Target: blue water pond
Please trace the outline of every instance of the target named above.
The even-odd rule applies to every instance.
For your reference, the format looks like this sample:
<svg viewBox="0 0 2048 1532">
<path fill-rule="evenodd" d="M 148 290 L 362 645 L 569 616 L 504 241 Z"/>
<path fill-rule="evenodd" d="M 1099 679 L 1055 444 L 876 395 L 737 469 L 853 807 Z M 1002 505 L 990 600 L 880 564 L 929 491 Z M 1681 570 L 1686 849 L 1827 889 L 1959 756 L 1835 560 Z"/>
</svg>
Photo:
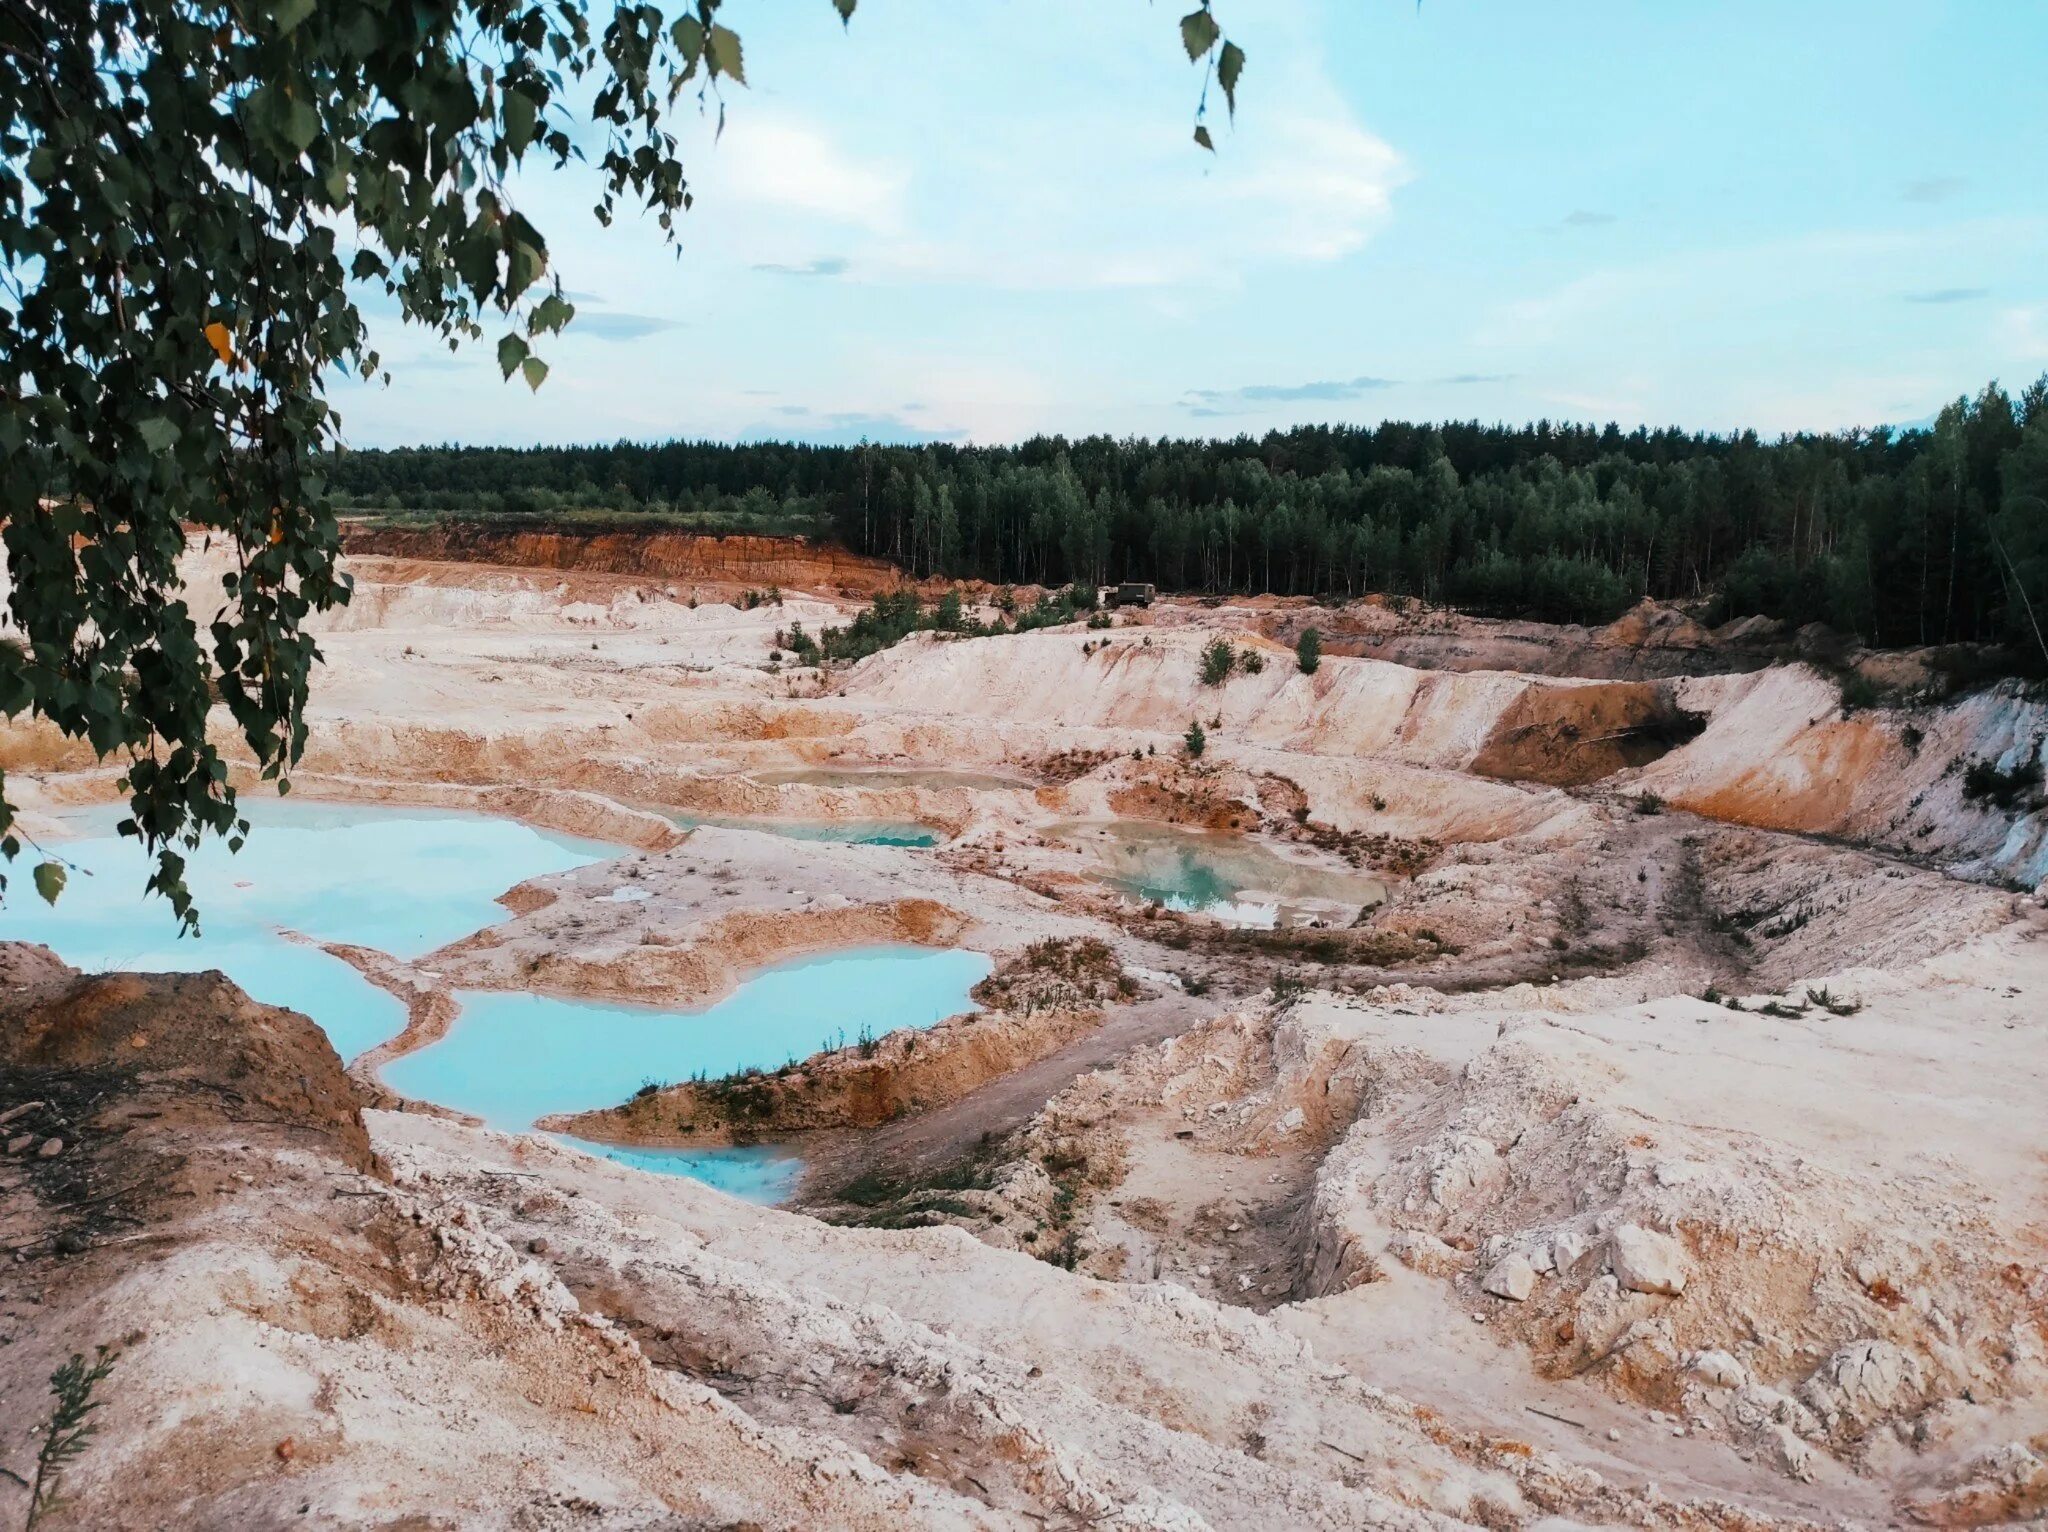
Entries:
<svg viewBox="0 0 2048 1532">
<path fill-rule="evenodd" d="M 0 910 L 0 939 L 42 942 L 85 971 L 221 970 L 255 998 L 310 1015 L 346 1060 L 398 1034 L 406 1022 L 402 1005 L 339 959 L 281 935 L 284 930 L 415 958 L 505 917 L 494 896 L 519 882 L 617 856 L 622 848 L 538 831 L 515 821 L 457 812 L 250 798 L 244 808 L 255 830 L 239 854 L 210 839 L 188 857 L 187 877 L 202 917 L 202 935 L 181 939 L 167 903 L 141 893 L 150 866 L 138 843 L 114 833 L 121 810 L 101 807 L 67 816 L 76 836 L 51 848 L 75 867 L 54 908 L 28 895 L 25 878 Z M 980 953 L 873 947 L 782 965 L 751 977 L 726 999 L 696 1014 L 597 1004 L 522 993 L 466 992 L 449 1035 L 382 1071 L 394 1090 L 476 1114 L 495 1127 L 522 1131 L 543 1115 L 617 1104 L 643 1084 L 761 1069 L 902 1027 L 924 1027 L 971 1007 L 968 991 L 990 968 Z M 753 1200 L 778 1200 L 793 1190 L 802 1162 L 771 1149 L 668 1151 L 578 1145 L 637 1168 L 692 1176 Z"/>
</svg>

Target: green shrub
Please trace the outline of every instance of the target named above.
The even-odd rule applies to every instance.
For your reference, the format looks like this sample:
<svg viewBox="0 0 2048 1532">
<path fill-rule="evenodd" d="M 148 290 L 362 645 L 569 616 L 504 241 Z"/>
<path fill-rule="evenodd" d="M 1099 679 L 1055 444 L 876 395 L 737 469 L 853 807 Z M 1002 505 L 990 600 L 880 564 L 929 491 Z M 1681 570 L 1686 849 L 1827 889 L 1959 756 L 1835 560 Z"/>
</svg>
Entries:
<svg viewBox="0 0 2048 1532">
<path fill-rule="evenodd" d="M 2009 768 L 2001 768 L 1994 759 L 1982 758 L 1969 761 L 1963 774 L 1962 793 L 1967 800 L 2006 809 L 2014 808 L 2026 797 L 2040 788 L 2043 778 L 2038 740 L 2032 753 L 2019 759 Z"/>
<path fill-rule="evenodd" d="M 788 650 L 801 665 L 814 666 L 820 663 L 823 657 L 817 641 L 803 629 L 800 622 L 793 621 L 786 632 L 777 632 L 776 639 L 778 646 Z"/>
<path fill-rule="evenodd" d="M 1319 668 L 1321 657 L 1321 635 L 1315 627 L 1305 628 L 1298 639 L 1296 646 L 1297 663 L 1299 672 L 1306 675 L 1314 675 Z"/>
<path fill-rule="evenodd" d="M 1886 705 L 1888 698 L 1885 689 L 1876 681 L 1859 671 L 1852 670 L 1841 676 L 1839 685 L 1841 704 L 1844 714 L 1852 714 L 1858 711 L 1876 709 Z"/>
<path fill-rule="evenodd" d="M 1183 738 L 1184 748 L 1190 759 L 1199 759 L 1205 751 L 1207 737 L 1199 720 L 1194 720 L 1190 725 Z"/>
<path fill-rule="evenodd" d="M 1203 651 L 1200 678 L 1203 685 L 1217 686 L 1227 680 L 1236 663 L 1236 653 L 1226 639 L 1218 638 L 1210 643 Z"/>
</svg>

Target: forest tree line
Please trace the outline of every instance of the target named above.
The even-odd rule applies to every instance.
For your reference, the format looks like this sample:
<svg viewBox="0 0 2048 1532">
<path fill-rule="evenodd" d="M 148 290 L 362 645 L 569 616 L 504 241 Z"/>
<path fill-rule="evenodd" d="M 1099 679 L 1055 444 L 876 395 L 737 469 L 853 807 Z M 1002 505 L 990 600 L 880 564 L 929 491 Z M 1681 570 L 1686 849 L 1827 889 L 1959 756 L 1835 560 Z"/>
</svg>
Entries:
<svg viewBox="0 0 2048 1532">
<path fill-rule="evenodd" d="M 343 453 L 327 465 L 339 505 L 353 509 L 536 520 L 639 522 L 720 530 L 813 531 L 925 575 L 1051 585 L 1145 580 L 1176 592 L 1334 595 L 1400 593 L 1490 614 L 1602 623 L 1639 599 L 1716 596 L 1719 613 L 1824 622 L 1882 647 L 2002 640 L 2032 669 L 2048 662 L 2048 376 L 2013 397 L 1996 386 L 1944 408 L 1929 429 L 1761 437 L 1550 424 L 1314 426 L 1225 441 L 1042 437 L 1007 447 L 670 443 L 534 449 L 428 448 Z"/>
</svg>

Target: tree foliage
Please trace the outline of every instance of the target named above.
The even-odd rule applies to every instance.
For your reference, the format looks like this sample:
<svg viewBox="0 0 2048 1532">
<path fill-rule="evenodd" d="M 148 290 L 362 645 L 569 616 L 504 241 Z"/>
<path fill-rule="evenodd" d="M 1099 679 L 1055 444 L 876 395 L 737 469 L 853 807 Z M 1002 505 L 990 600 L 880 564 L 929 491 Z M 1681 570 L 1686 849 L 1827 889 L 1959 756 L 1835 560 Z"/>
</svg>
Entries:
<svg viewBox="0 0 2048 1532">
<path fill-rule="evenodd" d="M 341 426 L 323 394 L 333 376 L 382 374 L 363 308 L 372 299 L 456 346 L 491 332 L 500 370 L 538 389 L 549 369 L 538 348 L 574 317 L 542 232 L 518 206 L 517 173 L 590 163 L 600 223 L 639 207 L 670 235 L 692 200 L 672 119 L 685 94 L 723 121 L 722 86 L 747 82 L 743 47 L 717 0 L 603 6 L 521 0 L 105 0 L 0 2 L 0 490 L 13 640 L 0 645 L 0 716 L 34 715 L 122 763 L 130 817 L 121 824 L 158 854 L 151 883 L 192 926 L 182 855 L 206 832 L 246 835 L 210 712 L 222 705 L 260 772 L 283 789 L 305 743 L 309 674 L 319 655 L 305 619 L 348 600 L 326 470 Z M 183 589 L 176 564 L 192 532 L 233 552 L 226 588 L 203 599 Z M 1188 53 L 1226 71 L 1230 96 L 1243 58 L 1213 24 L 1209 47 Z M 10 861 L 22 848 L 0 778 L 0 849 Z M 833 0 L 843 22 L 856 0 Z"/>
<path fill-rule="evenodd" d="M 1297 670 L 1303 675 L 1314 675 L 1320 667 L 1322 643 L 1320 631 L 1314 627 L 1306 627 L 1299 636 L 1296 645 Z"/>
<path fill-rule="evenodd" d="M 1884 646 L 2001 640 L 2025 663 L 2048 665 L 2036 626 L 2048 626 L 2048 382 L 2011 397 L 1995 386 L 1943 409 L 1930 427 L 1779 438 L 1551 424 L 1310 426 L 1223 441 L 1042 437 L 1009 447 L 669 443 L 533 450 L 427 449 L 350 456 L 332 468 L 351 505 L 538 520 L 669 518 L 714 529 L 802 525 L 922 574 L 1027 583 L 1148 581 L 1181 592 L 1343 595 L 1381 591 L 1503 615 L 1605 623 L 1638 598 L 1720 597 L 1723 613 L 1825 622 Z"/>
</svg>

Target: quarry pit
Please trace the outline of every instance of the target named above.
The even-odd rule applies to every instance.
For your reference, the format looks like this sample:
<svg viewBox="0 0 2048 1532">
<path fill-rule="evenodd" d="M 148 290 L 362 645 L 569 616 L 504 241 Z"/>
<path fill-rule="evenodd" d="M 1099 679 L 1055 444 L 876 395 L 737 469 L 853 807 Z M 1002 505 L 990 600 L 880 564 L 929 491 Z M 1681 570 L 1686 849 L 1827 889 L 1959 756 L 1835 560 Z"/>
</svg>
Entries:
<svg viewBox="0 0 2048 1532">
<path fill-rule="evenodd" d="M 1970 766 L 2039 764 L 2048 706 L 2011 681 L 1939 699 L 1846 706 L 1840 673 L 1644 608 L 1601 631 L 1491 623 L 1370 602 L 1180 600 L 1003 637 L 917 635 L 849 666 L 798 666 L 783 635 L 840 623 L 897 577 L 883 565 L 762 539 L 670 539 L 658 548 L 382 534 L 356 541 L 353 602 L 325 622 L 307 757 L 272 817 L 250 768 L 251 856 L 223 865 L 206 936 L 180 946 L 147 924 L 107 846 L 119 769 L 25 722 L 0 731 L 0 758 L 26 830 L 94 873 L 90 899 L 0 916 L 0 1402 L 22 1424 L 63 1357 L 109 1346 L 116 1380 L 51 1526 L 1631 1527 L 1981 1526 L 2048 1517 L 2048 806 L 2032 792 L 1972 794 Z M 1204 685 L 1202 651 L 1220 639 L 1259 662 Z M 1292 637 L 1308 624 L 1334 635 L 1313 675 L 1296 668 Z M 201 590 L 226 567 L 194 550 L 187 578 Z"/>
</svg>

